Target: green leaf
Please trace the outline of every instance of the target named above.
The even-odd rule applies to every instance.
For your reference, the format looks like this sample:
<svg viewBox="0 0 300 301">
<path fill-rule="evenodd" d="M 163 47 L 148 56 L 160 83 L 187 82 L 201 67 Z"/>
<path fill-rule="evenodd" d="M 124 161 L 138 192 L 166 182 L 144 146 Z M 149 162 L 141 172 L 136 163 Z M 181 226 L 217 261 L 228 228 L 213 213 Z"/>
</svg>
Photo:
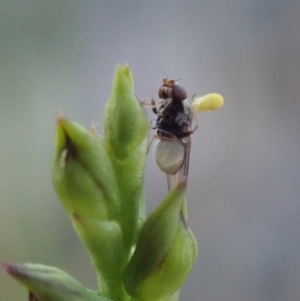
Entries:
<svg viewBox="0 0 300 301">
<path fill-rule="evenodd" d="M 59 269 L 38 264 L 4 264 L 3 267 L 9 274 L 23 285 L 24 285 L 29 293 L 30 300 L 47 301 L 111 301 L 99 295 L 95 292 L 87 289 L 69 275 Z"/>
</svg>

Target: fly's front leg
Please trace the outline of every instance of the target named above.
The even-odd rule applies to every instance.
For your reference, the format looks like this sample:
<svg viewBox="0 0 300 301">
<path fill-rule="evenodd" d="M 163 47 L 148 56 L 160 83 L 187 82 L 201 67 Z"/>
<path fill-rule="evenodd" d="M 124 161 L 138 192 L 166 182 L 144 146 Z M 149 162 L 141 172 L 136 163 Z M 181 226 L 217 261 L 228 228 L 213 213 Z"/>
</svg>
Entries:
<svg viewBox="0 0 300 301">
<path fill-rule="evenodd" d="M 155 102 L 153 98 L 152 97 L 148 97 L 143 99 L 139 102 L 143 105 L 148 106 L 150 106 L 152 109 L 153 113 L 157 115 L 158 113 L 157 107 Z"/>
<path fill-rule="evenodd" d="M 151 140 L 148 141 L 147 149 L 146 154 L 148 154 L 151 146 L 153 142 L 157 137 L 157 135 L 156 135 L 152 137 Z"/>
<path fill-rule="evenodd" d="M 154 114 L 157 115 L 158 115 L 157 105 L 152 97 L 149 97 L 142 99 L 140 102 L 141 105 L 145 106 L 149 106 L 151 107 Z M 156 140 L 157 136 L 156 135 L 152 137 L 150 141 L 149 139 L 148 142 L 146 153 L 148 154 L 151 146 L 155 138 Z M 150 124 L 150 128 L 155 129 L 156 129 L 157 123 L 156 124 L 156 119 L 152 119 Z"/>
</svg>

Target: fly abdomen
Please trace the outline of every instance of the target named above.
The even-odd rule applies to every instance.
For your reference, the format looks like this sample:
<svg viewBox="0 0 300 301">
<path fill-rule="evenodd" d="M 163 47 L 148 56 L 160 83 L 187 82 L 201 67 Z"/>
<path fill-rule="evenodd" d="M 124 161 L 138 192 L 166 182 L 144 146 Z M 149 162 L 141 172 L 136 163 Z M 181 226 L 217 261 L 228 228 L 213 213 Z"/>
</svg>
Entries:
<svg viewBox="0 0 300 301">
<path fill-rule="evenodd" d="M 163 140 L 157 140 L 154 147 L 154 157 L 157 164 L 160 169 L 167 174 L 175 174 L 181 167 L 183 163 L 185 155 L 185 151 L 183 145 L 180 140 L 176 139 L 176 140 L 169 141 Z"/>
</svg>

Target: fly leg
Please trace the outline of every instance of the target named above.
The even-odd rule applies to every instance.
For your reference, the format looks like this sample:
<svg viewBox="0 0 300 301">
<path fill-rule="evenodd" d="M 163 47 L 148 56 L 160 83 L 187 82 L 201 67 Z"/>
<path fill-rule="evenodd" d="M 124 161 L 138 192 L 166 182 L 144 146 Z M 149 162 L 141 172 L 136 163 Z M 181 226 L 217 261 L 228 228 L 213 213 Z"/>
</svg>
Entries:
<svg viewBox="0 0 300 301">
<path fill-rule="evenodd" d="M 172 133 L 161 129 L 157 131 L 157 135 L 154 135 L 148 143 L 147 149 L 147 153 L 148 155 L 151 146 L 154 140 L 157 139 L 167 141 L 176 141 L 177 139 L 177 137 Z"/>
<path fill-rule="evenodd" d="M 180 139 L 187 137 L 191 135 L 197 130 L 198 126 L 198 123 L 193 129 L 183 133 L 177 135 L 177 138 Z"/>
<path fill-rule="evenodd" d="M 148 97 L 146 98 L 145 98 L 140 101 L 139 100 L 140 105 L 144 106 L 149 106 L 151 107 L 154 114 L 157 115 L 158 115 L 158 112 L 157 107 L 155 101 L 152 97 Z M 153 136 L 150 141 L 148 138 L 148 143 L 147 147 L 146 154 L 148 154 L 151 146 L 153 142 L 156 137 L 157 136 Z M 149 125 L 151 127 L 149 128 L 155 129 L 156 127 L 156 119 L 152 119 Z"/>
<path fill-rule="evenodd" d="M 158 113 L 157 106 L 153 98 L 152 97 L 148 97 L 143 99 L 140 101 L 141 104 L 145 106 L 149 106 L 151 107 L 154 114 L 157 115 Z"/>
</svg>

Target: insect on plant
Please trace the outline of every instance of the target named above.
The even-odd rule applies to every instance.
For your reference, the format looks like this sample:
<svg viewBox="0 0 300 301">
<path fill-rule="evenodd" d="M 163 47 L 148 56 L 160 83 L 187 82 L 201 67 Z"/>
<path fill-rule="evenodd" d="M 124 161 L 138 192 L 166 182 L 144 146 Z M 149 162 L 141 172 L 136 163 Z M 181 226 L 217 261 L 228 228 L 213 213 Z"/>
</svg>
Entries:
<svg viewBox="0 0 300 301">
<path fill-rule="evenodd" d="M 198 123 L 192 108 L 187 99 L 187 93 L 185 89 L 175 81 L 164 77 L 162 86 L 159 88 L 158 95 L 161 100 L 157 105 L 153 98 L 147 98 L 141 101 L 144 105 L 151 105 L 153 113 L 158 116 L 152 122 L 151 128 L 157 130 L 157 134 L 149 141 L 148 151 L 155 138 L 157 140 L 154 149 L 154 154 L 155 160 L 159 168 L 168 175 L 168 186 L 170 190 L 176 187 L 179 182 L 187 182 L 189 166 L 189 158 L 191 143 L 191 134 L 193 134 L 198 127 Z M 193 118 L 196 124 L 192 129 Z"/>
</svg>

